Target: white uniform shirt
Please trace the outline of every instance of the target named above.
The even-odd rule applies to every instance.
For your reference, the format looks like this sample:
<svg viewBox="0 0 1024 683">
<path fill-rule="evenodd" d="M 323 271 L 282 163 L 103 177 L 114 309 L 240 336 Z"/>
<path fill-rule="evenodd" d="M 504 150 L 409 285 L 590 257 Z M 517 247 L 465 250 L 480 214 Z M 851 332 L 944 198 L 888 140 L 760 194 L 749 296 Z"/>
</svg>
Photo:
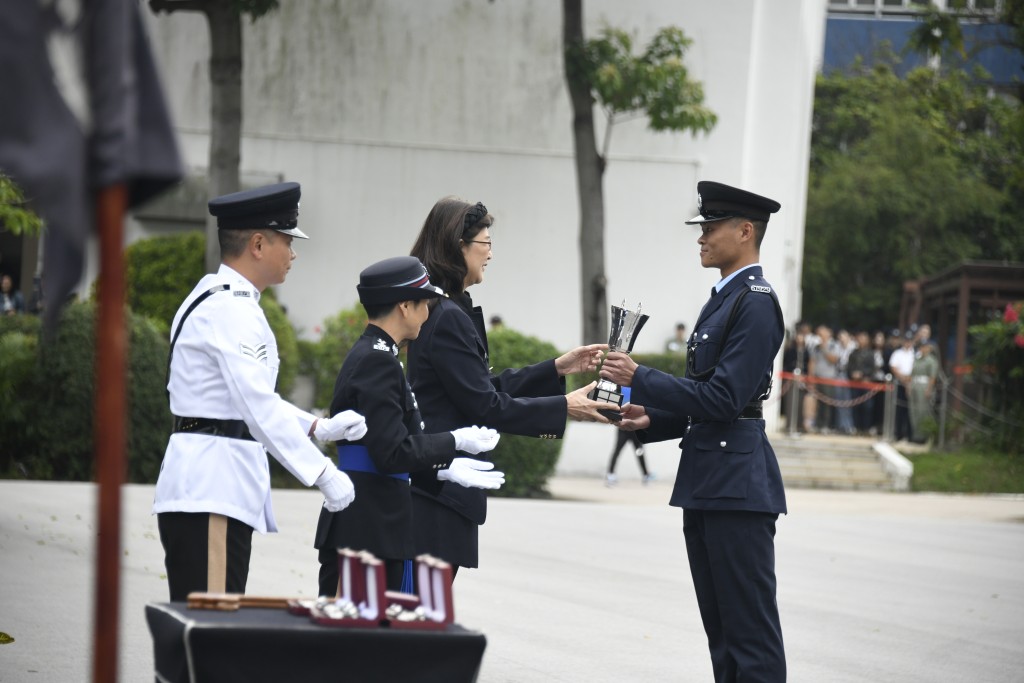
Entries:
<svg viewBox="0 0 1024 683">
<path fill-rule="evenodd" d="M 889 361 L 890 367 L 893 371 L 904 376 L 910 376 L 912 373 L 915 356 L 914 350 L 901 347 L 893 351 Z"/>
<path fill-rule="evenodd" d="M 171 328 L 172 337 L 183 314 L 193 300 L 216 285 L 229 284 L 231 289 L 214 293 L 196 307 L 186 319 L 173 350 L 168 387 L 171 412 L 176 416 L 243 420 L 258 442 L 203 434 L 175 433 L 170 437 L 156 486 L 153 512 L 210 512 L 232 517 L 263 533 L 277 530 L 271 505 L 269 465 L 264 447 L 295 477 L 309 487 L 330 463 L 306 435 L 315 417 L 282 399 L 275 391 L 279 360 L 275 338 L 258 303 L 259 291 L 236 271 L 223 264 L 215 275 L 205 275 L 179 308 Z"/>
</svg>

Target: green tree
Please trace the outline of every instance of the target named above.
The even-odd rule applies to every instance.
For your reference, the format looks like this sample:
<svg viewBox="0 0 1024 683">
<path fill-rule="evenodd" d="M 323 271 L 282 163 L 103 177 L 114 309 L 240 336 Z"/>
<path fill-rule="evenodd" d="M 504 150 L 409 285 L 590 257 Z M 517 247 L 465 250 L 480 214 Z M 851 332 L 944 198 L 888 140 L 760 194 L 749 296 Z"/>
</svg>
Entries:
<svg viewBox="0 0 1024 683">
<path fill-rule="evenodd" d="M 0 228 L 8 231 L 16 235 L 38 235 L 42 230 L 42 219 L 28 207 L 22 191 L 10 177 L 0 173 Z"/>
<path fill-rule="evenodd" d="M 633 37 L 624 31 L 607 27 L 597 39 L 584 40 L 582 0 L 563 0 L 563 20 L 564 65 L 573 115 L 573 131 L 580 214 L 579 238 L 584 340 L 604 339 L 608 330 L 607 276 L 605 272 L 604 235 L 605 231 L 603 181 L 611 135 L 615 123 L 630 118 L 647 116 L 650 129 L 657 131 L 711 131 L 717 120 L 716 115 L 703 105 L 703 85 L 691 79 L 683 59 L 691 42 L 679 27 L 666 27 L 657 32 L 641 55 L 633 55 Z M 607 118 L 602 151 L 597 150 L 593 110 L 596 101 Z"/>
<path fill-rule="evenodd" d="M 955 65 L 974 58 L 982 51 L 994 46 L 1002 47 L 1024 53 L 1024 0 L 1002 0 L 996 4 L 995 11 L 972 7 L 967 0 L 947 0 L 945 8 L 940 8 L 931 0 L 925 5 L 919 5 L 918 24 L 911 34 L 907 48 L 943 60 L 950 60 Z M 966 42 L 961 22 L 997 24 L 1006 27 L 1008 31 L 995 33 L 992 39 L 985 41 L 977 41 L 970 45 Z M 1024 82 L 1019 81 L 1014 93 L 1018 100 L 1024 101 Z"/>
<path fill-rule="evenodd" d="M 895 59 L 890 55 L 869 69 L 858 63 L 848 72 L 818 77 L 814 113 L 803 276 L 804 318 L 839 325 L 890 326 L 898 312 L 903 282 L 936 272 L 967 259 L 1024 260 L 1024 236 L 1018 226 L 1024 211 L 1024 118 L 1017 102 L 991 94 L 984 74 L 918 68 L 902 79 L 895 74 Z"/>
<path fill-rule="evenodd" d="M 209 72 L 211 84 L 209 161 L 207 171 L 208 197 L 216 197 L 240 190 L 239 168 L 242 121 L 242 84 L 243 54 L 241 20 L 243 13 L 254 21 L 278 7 L 278 0 L 148 0 L 152 12 L 201 11 L 207 19 L 210 39 L 210 53 Z M 205 265 L 207 272 L 216 272 L 220 259 L 216 237 L 217 231 L 216 218 L 207 215 Z"/>
</svg>

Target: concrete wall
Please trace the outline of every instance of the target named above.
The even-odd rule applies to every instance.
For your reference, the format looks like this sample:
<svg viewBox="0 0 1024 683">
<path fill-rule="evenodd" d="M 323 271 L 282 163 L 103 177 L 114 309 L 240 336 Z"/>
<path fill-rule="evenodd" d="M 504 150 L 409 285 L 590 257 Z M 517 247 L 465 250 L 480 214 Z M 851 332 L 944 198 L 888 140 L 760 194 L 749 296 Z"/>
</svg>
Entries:
<svg viewBox="0 0 1024 683">
<path fill-rule="evenodd" d="M 302 334 L 313 337 L 322 320 L 355 302 L 358 271 L 376 259 L 407 253 L 433 201 L 449 193 L 485 203 L 495 216 L 493 260 L 484 283 L 470 291 L 488 314 L 501 314 L 509 326 L 568 348 L 582 341 L 577 247 L 578 213 L 568 98 L 562 73 L 561 3 L 548 0 L 489 2 L 482 0 L 314 0 L 282 3 L 279 11 L 245 27 L 243 173 L 302 182 L 301 226 L 313 239 L 297 245 L 298 263 L 278 293 Z M 693 323 L 717 274 L 700 270 L 695 229 L 682 223 L 696 212 L 696 180 L 709 179 L 735 184 L 780 200 L 784 208 L 771 221 L 762 256 L 768 278 L 775 284 L 790 322 L 797 316 L 813 84 L 822 49 L 826 11 L 822 0 L 720 0 L 713 3 L 588 0 L 584 4 L 587 35 L 608 24 L 635 32 L 641 46 L 663 25 L 679 25 L 695 42 L 686 59 L 693 76 L 704 83 L 707 104 L 720 116 L 718 125 L 710 135 L 652 133 L 641 119 L 616 126 L 605 180 L 609 301 L 641 302 L 651 318 L 635 349 L 659 351 L 677 321 Z M 208 34 L 202 15 L 181 13 L 147 18 L 187 164 L 200 171 L 206 164 L 208 132 Z"/>
</svg>

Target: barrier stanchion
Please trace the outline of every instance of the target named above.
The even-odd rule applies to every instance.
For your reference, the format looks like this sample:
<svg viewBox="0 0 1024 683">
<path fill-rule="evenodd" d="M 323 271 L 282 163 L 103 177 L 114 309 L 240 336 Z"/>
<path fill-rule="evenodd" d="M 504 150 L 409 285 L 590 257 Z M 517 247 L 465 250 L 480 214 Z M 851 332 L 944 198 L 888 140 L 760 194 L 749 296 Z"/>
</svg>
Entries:
<svg viewBox="0 0 1024 683">
<path fill-rule="evenodd" d="M 798 436 L 799 432 L 800 403 L 802 391 L 801 369 L 795 368 L 792 373 L 789 409 L 789 434 L 792 438 Z"/>
<path fill-rule="evenodd" d="M 893 374 L 887 373 L 885 377 L 885 381 L 887 386 L 885 394 L 884 409 L 883 435 L 884 440 L 891 443 L 894 439 L 895 429 L 895 418 L 897 394 Z"/>
<path fill-rule="evenodd" d="M 949 381 L 944 375 L 940 374 L 941 391 L 939 405 L 939 413 L 937 443 L 938 450 L 944 450 L 944 445 L 946 429 L 946 421 L 948 402 Z"/>
</svg>

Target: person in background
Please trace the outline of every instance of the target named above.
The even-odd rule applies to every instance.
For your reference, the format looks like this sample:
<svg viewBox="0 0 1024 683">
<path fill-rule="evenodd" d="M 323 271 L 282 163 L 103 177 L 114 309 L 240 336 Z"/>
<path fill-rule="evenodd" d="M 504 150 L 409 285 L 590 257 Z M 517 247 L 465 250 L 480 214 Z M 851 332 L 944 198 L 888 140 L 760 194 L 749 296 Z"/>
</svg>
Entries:
<svg viewBox="0 0 1024 683">
<path fill-rule="evenodd" d="M 620 453 L 627 444 L 632 444 L 642 476 L 642 483 L 647 486 L 654 478 L 647 468 L 644 445 L 639 439 L 634 431 L 622 430 L 616 430 L 616 442 L 611 455 L 606 476 L 606 486 L 613 487 L 618 483 L 618 478 L 615 472 L 617 461 Z M 622 390 L 623 398 L 623 405 L 629 402 L 631 388 L 623 386 Z"/>
<path fill-rule="evenodd" d="M 4 315 L 13 315 L 25 312 L 24 300 L 20 291 L 14 289 L 12 276 L 4 273 L 0 278 L 0 312 Z"/>
<path fill-rule="evenodd" d="M 876 383 L 886 383 L 889 368 L 888 361 L 891 354 L 887 347 L 887 341 L 885 333 L 879 329 L 873 333 L 871 345 L 873 369 L 869 379 Z M 873 405 L 872 412 L 872 421 L 869 430 L 870 435 L 881 435 L 884 430 L 885 396 L 883 391 L 875 394 L 871 401 Z"/>
<path fill-rule="evenodd" d="M 840 353 L 839 345 L 833 337 L 831 328 L 825 325 L 819 325 L 816 330 L 817 341 L 810 353 L 810 360 L 808 366 L 808 373 L 811 377 L 831 381 L 838 378 Z M 805 431 L 826 434 L 830 433 L 834 426 L 834 409 L 833 404 L 836 394 L 836 385 L 825 382 L 811 384 L 812 389 L 823 398 L 815 401 L 813 409 L 808 411 L 805 405 Z"/>
<path fill-rule="evenodd" d="M 497 330 L 503 328 L 504 325 L 502 317 L 498 315 L 492 315 L 489 321 L 491 331 Z"/>
<path fill-rule="evenodd" d="M 474 306 L 467 289 L 481 283 L 493 256 L 491 228 L 495 220 L 482 203 L 472 204 L 456 197 L 446 197 L 434 203 L 411 251 L 424 263 L 432 281 L 449 295 L 439 301 L 416 339 L 408 347 L 409 380 L 417 396 L 427 433 L 444 432 L 468 424 L 485 424 L 501 432 L 546 439 L 562 438 L 568 419 L 608 423 L 608 419 L 598 412 L 609 404 L 591 400 L 587 395 L 597 382 L 565 394 L 565 375 L 596 370 L 607 344 L 582 345 L 557 358 L 521 368 L 511 368 L 492 375 L 483 309 Z M 417 554 L 427 553 L 451 563 L 454 569 L 479 566 L 478 529 L 486 520 L 486 493 L 445 483 L 437 493 L 431 489 L 433 482 L 413 473 L 413 508 Z"/>
<path fill-rule="evenodd" d="M 687 342 L 686 325 L 682 322 L 678 322 L 675 327 L 674 335 L 667 340 L 665 346 L 665 352 L 669 354 L 685 354 Z"/>
<path fill-rule="evenodd" d="M 806 346 L 806 340 L 807 330 L 805 325 L 798 325 L 794 333 L 789 339 L 783 351 L 783 371 L 802 376 L 800 381 L 795 380 L 790 391 L 803 392 L 802 377 L 807 375 L 809 355 Z M 804 403 L 807 396 L 797 396 L 795 401 L 787 397 L 783 399 L 781 405 L 782 413 L 786 418 L 789 431 L 796 432 L 803 425 Z M 789 415 L 792 405 L 795 405 L 796 415 Z"/>
<path fill-rule="evenodd" d="M 909 413 L 911 429 L 911 441 L 918 444 L 923 444 L 928 440 L 924 428 L 928 419 L 932 414 L 931 408 L 935 390 L 935 386 L 940 370 L 939 363 L 934 354 L 934 343 L 926 342 L 919 346 L 911 371 L 909 397 Z"/>
<path fill-rule="evenodd" d="M 835 386 L 835 398 L 839 405 L 835 409 L 835 427 L 840 434 L 851 435 L 856 432 L 852 407 L 846 404 L 851 398 L 852 394 L 849 386 L 844 384 Z M 837 334 L 836 343 L 839 356 L 837 363 L 837 370 L 836 379 L 845 382 L 849 380 L 848 371 L 849 357 L 856 348 L 856 343 L 847 329 L 840 329 Z"/>
<path fill-rule="evenodd" d="M 896 441 L 909 440 L 912 436 L 909 408 L 909 391 L 912 373 L 916 354 L 914 349 L 913 332 L 907 331 L 904 336 L 901 347 L 897 349 L 891 354 L 889 362 L 890 369 L 896 381 L 895 437 Z"/>
<path fill-rule="evenodd" d="M 847 373 L 851 381 L 860 383 L 873 381 L 872 377 L 874 372 L 874 352 L 871 347 L 871 338 L 867 331 L 861 330 L 856 333 L 855 340 L 856 347 L 850 354 L 847 366 Z M 855 430 L 861 434 L 868 434 L 873 422 L 873 406 L 874 396 L 868 397 L 869 389 L 862 387 L 854 387 L 851 391 L 852 399 L 861 401 L 853 406 Z"/>
</svg>

